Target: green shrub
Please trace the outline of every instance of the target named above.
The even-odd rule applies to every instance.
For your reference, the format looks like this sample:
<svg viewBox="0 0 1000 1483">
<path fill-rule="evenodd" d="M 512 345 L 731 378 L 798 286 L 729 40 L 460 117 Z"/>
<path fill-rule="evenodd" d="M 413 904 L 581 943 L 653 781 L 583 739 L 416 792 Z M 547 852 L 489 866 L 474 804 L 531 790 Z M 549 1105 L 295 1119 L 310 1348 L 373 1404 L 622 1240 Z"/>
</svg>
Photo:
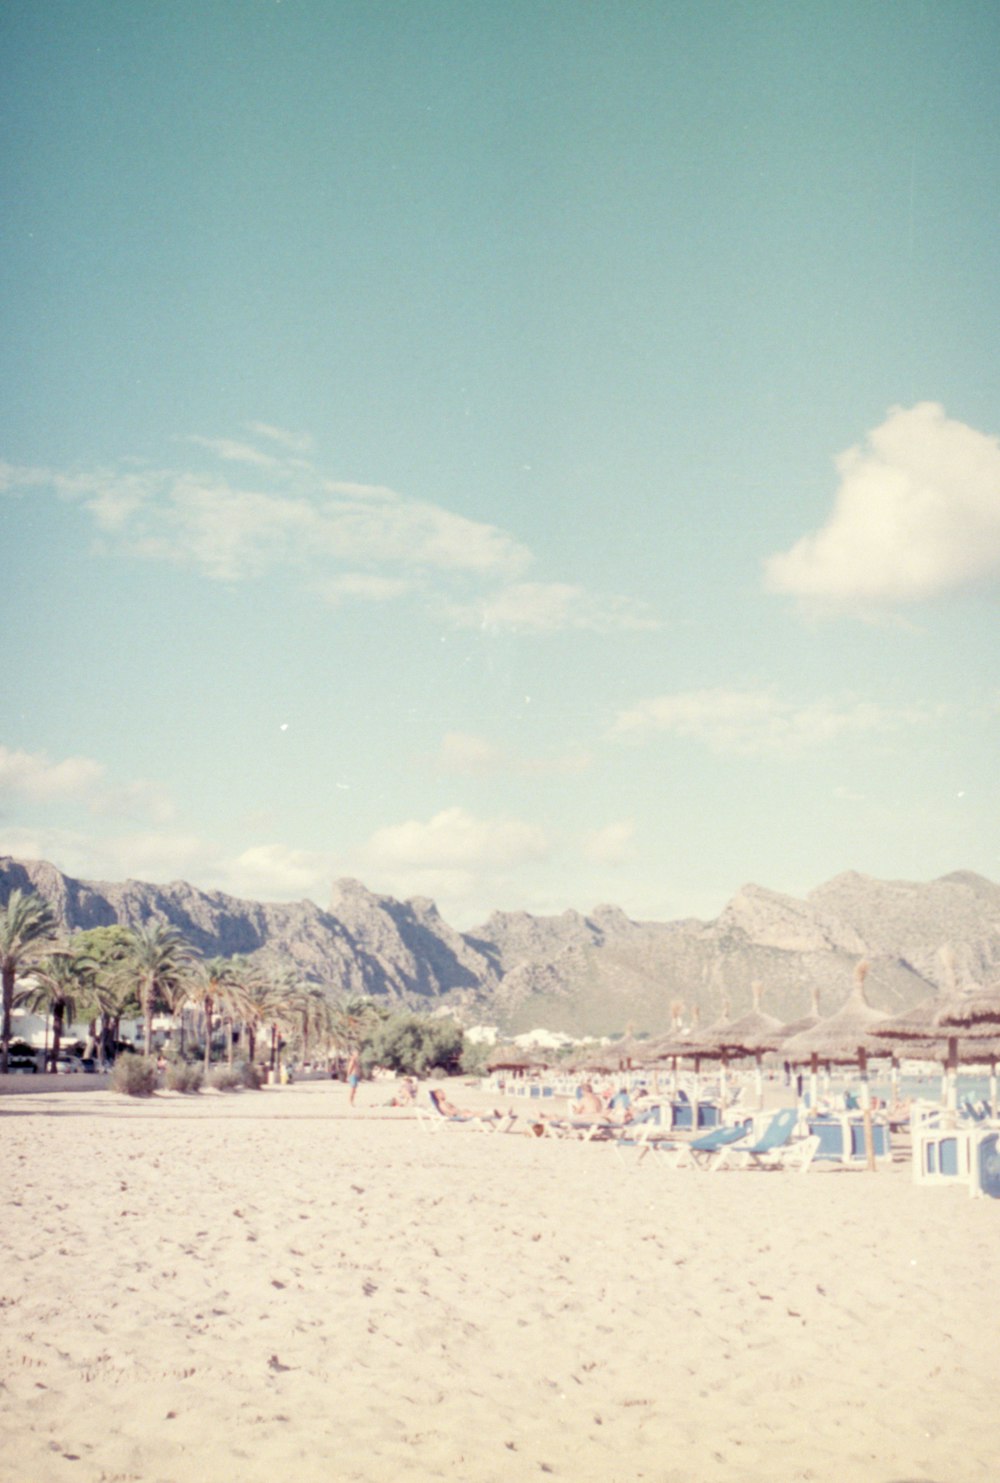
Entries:
<svg viewBox="0 0 1000 1483">
<path fill-rule="evenodd" d="M 212 1068 L 209 1074 L 208 1081 L 209 1086 L 221 1091 L 230 1091 L 243 1086 L 244 1082 L 238 1070 L 227 1065 L 220 1065 Z"/>
<path fill-rule="evenodd" d="M 247 1061 L 240 1061 L 235 1068 L 240 1083 L 245 1089 L 259 1090 L 263 1084 L 256 1066 L 252 1063 Z"/>
<path fill-rule="evenodd" d="M 122 1053 L 117 1058 L 111 1073 L 109 1085 L 111 1090 L 128 1096 L 151 1096 L 156 1089 L 157 1075 L 155 1064 L 146 1058 L 132 1053 Z"/>
<path fill-rule="evenodd" d="M 472 1076 L 481 1076 L 486 1074 L 486 1063 L 494 1047 L 482 1042 L 473 1042 L 464 1038 L 460 1061 L 460 1068 L 463 1075 Z"/>
<path fill-rule="evenodd" d="M 166 1085 L 168 1089 L 184 1093 L 194 1093 L 200 1090 L 203 1078 L 203 1074 L 200 1068 L 181 1061 L 169 1063 L 166 1070 Z"/>
<path fill-rule="evenodd" d="M 363 1050 L 363 1059 L 366 1069 L 373 1065 L 381 1065 L 405 1074 L 427 1075 L 436 1066 L 447 1074 L 458 1070 L 463 1047 L 463 1034 L 461 1028 L 451 1020 L 404 1012 L 394 1015 L 378 1025 Z"/>
</svg>

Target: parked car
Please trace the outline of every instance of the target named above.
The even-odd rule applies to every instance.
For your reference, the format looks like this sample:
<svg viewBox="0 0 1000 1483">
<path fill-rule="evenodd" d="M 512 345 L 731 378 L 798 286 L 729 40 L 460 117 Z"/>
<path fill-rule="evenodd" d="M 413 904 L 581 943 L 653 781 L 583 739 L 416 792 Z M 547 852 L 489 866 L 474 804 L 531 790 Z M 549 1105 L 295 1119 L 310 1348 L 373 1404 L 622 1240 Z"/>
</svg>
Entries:
<svg viewBox="0 0 1000 1483">
<path fill-rule="evenodd" d="M 35 1074 L 39 1070 L 34 1056 L 13 1054 L 8 1057 L 8 1074 Z"/>
</svg>

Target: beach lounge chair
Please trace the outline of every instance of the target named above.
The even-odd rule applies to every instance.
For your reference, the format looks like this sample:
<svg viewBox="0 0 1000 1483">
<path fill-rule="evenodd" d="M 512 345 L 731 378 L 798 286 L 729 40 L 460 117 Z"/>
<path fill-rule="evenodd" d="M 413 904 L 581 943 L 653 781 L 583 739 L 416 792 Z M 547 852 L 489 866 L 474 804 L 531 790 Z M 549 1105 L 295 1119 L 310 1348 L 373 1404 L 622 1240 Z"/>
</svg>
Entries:
<svg viewBox="0 0 1000 1483">
<path fill-rule="evenodd" d="M 630 1162 L 634 1168 L 653 1150 L 674 1152 L 686 1146 L 675 1141 L 661 1114 L 659 1105 L 652 1105 L 636 1116 L 630 1122 L 610 1129 L 616 1153 L 623 1162 Z M 638 1156 L 633 1160 L 628 1159 L 628 1152 L 634 1150 Z"/>
<path fill-rule="evenodd" d="M 721 1149 L 715 1168 L 742 1166 L 752 1168 L 796 1168 L 802 1173 L 806 1173 L 819 1145 L 819 1139 L 815 1134 L 797 1138 L 794 1136 L 799 1117 L 798 1108 L 784 1108 L 775 1113 L 756 1142 L 729 1145 Z"/>
<path fill-rule="evenodd" d="M 435 1088 L 428 1089 L 429 1109 L 417 1107 L 418 1124 L 424 1131 L 434 1133 L 446 1126 L 467 1125 L 483 1133 L 508 1132 L 516 1120 L 516 1114 L 508 1113 L 503 1115 L 451 1114 L 444 1111 L 439 1102 L 439 1094 Z"/>
<path fill-rule="evenodd" d="M 821 1117 L 807 1117 L 806 1122 L 809 1134 L 817 1137 L 818 1145 L 814 1156 L 817 1162 L 832 1161 L 847 1165 L 864 1165 L 867 1161 L 863 1120 L 846 1114 L 832 1115 Z M 876 1162 L 892 1163 L 891 1131 L 888 1121 L 881 1118 L 872 1122 L 872 1149 Z"/>
<path fill-rule="evenodd" d="M 974 1196 L 987 1195 L 993 1198 L 1000 1198 L 1000 1134 L 984 1131 L 974 1135 L 970 1174 L 970 1193 Z"/>
<path fill-rule="evenodd" d="M 969 1183 L 973 1174 L 974 1142 L 977 1130 L 966 1128 L 949 1128 L 933 1125 L 929 1121 L 913 1128 L 912 1139 L 912 1174 L 915 1183 L 926 1185 L 954 1183 Z"/>
<path fill-rule="evenodd" d="M 620 1129 L 607 1121 L 552 1117 L 544 1119 L 545 1135 L 582 1141 L 611 1141 Z"/>
<path fill-rule="evenodd" d="M 738 1146 L 752 1134 L 752 1120 L 724 1127 L 719 1127 L 685 1144 L 678 1145 L 672 1163 L 675 1168 L 691 1167 L 704 1172 L 712 1172 L 720 1166 L 729 1147 Z"/>
</svg>

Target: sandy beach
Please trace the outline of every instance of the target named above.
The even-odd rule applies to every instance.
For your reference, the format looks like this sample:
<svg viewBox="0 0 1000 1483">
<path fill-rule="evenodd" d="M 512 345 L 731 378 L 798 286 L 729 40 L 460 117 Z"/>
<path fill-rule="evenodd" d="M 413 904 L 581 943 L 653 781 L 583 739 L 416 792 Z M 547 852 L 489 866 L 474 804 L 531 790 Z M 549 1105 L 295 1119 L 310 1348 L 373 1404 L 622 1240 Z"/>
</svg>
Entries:
<svg viewBox="0 0 1000 1483">
<path fill-rule="evenodd" d="M 543 1475 L 586 1483 L 773 1483 L 777 1480 L 973 1483 L 995 1479 L 1000 1441 L 996 1293 L 1000 1279 L 1000 1202 L 970 1200 L 964 1190 L 915 1188 L 906 1163 L 875 1174 L 814 1168 L 809 1174 L 726 1172 L 711 1176 L 622 1161 L 610 1147 L 446 1128 L 430 1137 L 407 1112 L 386 1107 L 386 1086 L 365 1084 L 353 1111 L 340 1084 L 319 1081 L 251 1093 L 129 1100 L 101 1091 L 48 1090 L 0 1099 L 4 1161 L 2 1479 L 11 1483 L 239 1483 L 442 1479 L 502 1483 Z"/>
</svg>

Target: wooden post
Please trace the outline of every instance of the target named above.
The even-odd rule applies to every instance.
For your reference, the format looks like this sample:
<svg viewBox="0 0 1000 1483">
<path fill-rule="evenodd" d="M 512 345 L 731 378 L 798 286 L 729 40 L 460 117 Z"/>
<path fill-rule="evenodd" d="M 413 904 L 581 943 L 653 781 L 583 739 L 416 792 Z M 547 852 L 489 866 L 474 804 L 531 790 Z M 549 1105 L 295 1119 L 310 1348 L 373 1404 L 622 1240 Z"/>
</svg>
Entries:
<svg viewBox="0 0 1000 1483">
<path fill-rule="evenodd" d="M 875 1163 L 873 1130 L 870 1093 L 868 1081 L 867 1052 L 864 1047 L 859 1047 L 858 1053 L 861 1087 L 866 1165 L 868 1172 L 875 1172 L 876 1167 Z"/>
</svg>

